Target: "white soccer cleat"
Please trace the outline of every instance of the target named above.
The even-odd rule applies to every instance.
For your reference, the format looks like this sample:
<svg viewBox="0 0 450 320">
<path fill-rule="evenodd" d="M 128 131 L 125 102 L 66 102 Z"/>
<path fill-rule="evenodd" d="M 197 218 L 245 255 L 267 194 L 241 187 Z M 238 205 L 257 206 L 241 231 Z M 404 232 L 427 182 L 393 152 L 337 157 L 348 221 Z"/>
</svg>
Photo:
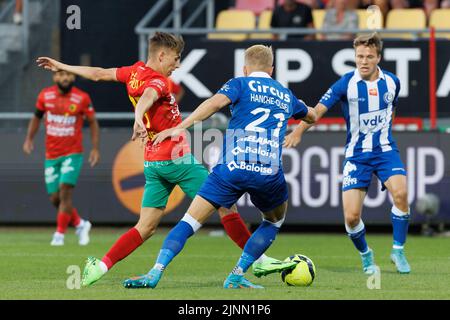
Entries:
<svg viewBox="0 0 450 320">
<path fill-rule="evenodd" d="M 55 232 L 53 236 L 52 240 L 50 244 L 52 246 L 63 246 L 64 244 L 64 234 L 58 233 L 60 232 Z"/>
<path fill-rule="evenodd" d="M 79 238 L 79 245 L 84 246 L 88 244 L 90 240 L 89 235 L 92 225 L 89 221 L 85 220 L 83 220 L 81 224 L 81 225 L 76 228 L 76 233 Z"/>
</svg>

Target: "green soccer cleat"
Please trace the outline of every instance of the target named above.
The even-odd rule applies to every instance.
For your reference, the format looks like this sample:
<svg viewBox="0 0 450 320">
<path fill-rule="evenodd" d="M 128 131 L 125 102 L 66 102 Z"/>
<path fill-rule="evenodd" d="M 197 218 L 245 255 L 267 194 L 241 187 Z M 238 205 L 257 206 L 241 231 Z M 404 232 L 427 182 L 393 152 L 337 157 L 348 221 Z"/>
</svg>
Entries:
<svg viewBox="0 0 450 320">
<path fill-rule="evenodd" d="M 87 258 L 85 267 L 83 271 L 82 280 L 82 286 L 87 286 L 91 285 L 100 279 L 105 273 L 100 266 L 100 262 L 102 261 L 94 257 L 89 257 Z"/>
<path fill-rule="evenodd" d="M 145 275 L 135 277 L 127 279 L 123 282 L 123 286 L 128 289 L 150 288 L 155 288 L 157 285 L 162 276 L 162 271 L 160 271 L 156 269 L 151 269 L 149 273 Z"/>
<path fill-rule="evenodd" d="M 392 249 L 390 257 L 392 262 L 396 265 L 397 271 L 401 274 L 406 274 L 410 273 L 411 269 L 409 263 L 408 263 L 404 254 L 404 250 L 402 249 Z"/>
<path fill-rule="evenodd" d="M 278 260 L 270 257 L 266 257 L 262 262 L 257 262 L 253 263 L 252 268 L 253 274 L 257 277 L 265 276 L 272 273 L 279 272 L 286 270 L 294 269 L 297 263 L 291 261 L 287 262 Z"/>
<path fill-rule="evenodd" d="M 226 289 L 262 289 L 265 287 L 258 285 L 256 285 L 252 283 L 241 275 L 230 274 L 226 279 L 223 286 Z"/>
</svg>

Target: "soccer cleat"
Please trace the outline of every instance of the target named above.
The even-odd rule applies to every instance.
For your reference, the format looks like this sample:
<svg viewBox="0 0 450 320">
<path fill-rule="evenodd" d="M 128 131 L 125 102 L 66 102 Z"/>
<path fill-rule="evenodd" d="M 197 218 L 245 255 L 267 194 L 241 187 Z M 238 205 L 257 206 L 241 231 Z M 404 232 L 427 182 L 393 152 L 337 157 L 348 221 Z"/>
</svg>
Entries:
<svg viewBox="0 0 450 320">
<path fill-rule="evenodd" d="M 129 289 L 146 288 L 155 288 L 160 280 L 162 276 L 163 272 L 157 269 L 151 269 L 148 274 L 131 278 L 127 279 L 123 282 L 124 287 Z"/>
<path fill-rule="evenodd" d="M 52 246 L 63 246 L 64 244 L 64 234 L 58 233 L 60 232 L 55 232 L 53 236 L 52 240 L 50 244 Z"/>
<path fill-rule="evenodd" d="M 100 263 L 102 261 L 94 257 L 88 257 L 87 261 L 86 259 L 86 264 L 83 271 L 82 280 L 82 286 L 87 286 L 91 285 L 99 280 L 105 273 L 103 269 L 101 268 Z"/>
<path fill-rule="evenodd" d="M 289 261 L 287 262 L 278 260 L 270 257 L 266 257 L 262 262 L 257 262 L 253 263 L 252 268 L 253 274 L 257 277 L 265 276 L 272 273 L 279 272 L 286 270 L 294 269 L 297 263 L 295 262 Z"/>
<path fill-rule="evenodd" d="M 406 274 L 410 273 L 411 269 L 409 264 L 406 259 L 403 249 L 392 249 L 390 257 L 392 262 L 396 265 L 397 271 L 402 274 Z"/>
<path fill-rule="evenodd" d="M 79 238 L 79 245 L 81 245 L 83 246 L 88 244 L 90 240 L 89 236 L 89 232 L 90 232 L 92 226 L 90 222 L 86 220 L 84 220 L 81 224 L 81 225 L 76 228 L 76 234 Z"/>
<path fill-rule="evenodd" d="M 361 254 L 362 263 L 363 271 L 365 274 L 370 275 L 374 274 L 377 272 L 378 268 L 375 264 L 374 259 L 374 254 L 372 249 L 369 249 L 367 253 Z"/>
<path fill-rule="evenodd" d="M 230 274 L 225 280 L 223 286 L 226 289 L 262 289 L 265 287 L 258 285 L 256 285 L 252 283 L 241 275 Z"/>
</svg>

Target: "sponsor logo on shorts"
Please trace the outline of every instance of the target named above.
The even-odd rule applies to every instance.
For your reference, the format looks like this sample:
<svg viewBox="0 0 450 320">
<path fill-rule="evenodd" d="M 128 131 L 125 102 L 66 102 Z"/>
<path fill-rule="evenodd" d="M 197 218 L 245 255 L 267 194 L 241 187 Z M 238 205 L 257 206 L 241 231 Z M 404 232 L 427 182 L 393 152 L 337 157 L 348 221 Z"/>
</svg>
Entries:
<svg viewBox="0 0 450 320">
<path fill-rule="evenodd" d="M 69 158 L 65 160 L 64 160 L 62 164 L 61 171 L 62 174 L 66 174 L 67 173 L 75 170 L 73 166 L 71 166 L 72 162 L 72 160 L 73 159 Z"/>
<path fill-rule="evenodd" d="M 55 172 L 55 168 L 53 167 L 49 167 L 45 169 L 45 182 L 48 183 L 53 183 L 57 179 L 59 175 L 56 173 Z"/>
<path fill-rule="evenodd" d="M 262 165 L 258 164 L 252 163 L 243 162 L 237 163 L 235 161 L 231 161 L 227 166 L 230 171 L 234 171 L 236 169 L 244 170 L 253 172 L 257 172 L 263 174 L 269 174 L 269 175 L 273 173 L 273 169 L 270 167 L 266 167 Z"/>
<path fill-rule="evenodd" d="M 357 178 L 352 178 L 350 173 L 357 170 L 357 166 L 349 161 L 347 161 L 343 171 L 344 178 L 343 179 L 343 187 L 346 187 L 357 184 L 358 181 Z"/>
<path fill-rule="evenodd" d="M 392 168 L 392 171 L 401 171 L 405 172 L 405 169 L 403 168 Z"/>
</svg>

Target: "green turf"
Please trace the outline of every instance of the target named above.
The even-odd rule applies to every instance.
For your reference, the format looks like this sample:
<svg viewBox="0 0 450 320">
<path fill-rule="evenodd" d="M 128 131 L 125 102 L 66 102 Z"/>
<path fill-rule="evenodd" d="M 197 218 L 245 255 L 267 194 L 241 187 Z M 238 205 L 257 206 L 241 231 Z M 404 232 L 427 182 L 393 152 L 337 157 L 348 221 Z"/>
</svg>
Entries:
<svg viewBox="0 0 450 320">
<path fill-rule="evenodd" d="M 428 238 L 416 236 L 409 236 L 406 252 L 413 271 L 408 275 L 398 275 L 389 260 L 391 237 L 387 235 L 371 235 L 367 237 L 370 246 L 374 249 L 376 262 L 381 268 L 381 289 L 368 290 L 367 277 L 361 272 L 360 257 L 345 234 L 280 234 L 267 254 L 280 259 L 296 253 L 303 253 L 315 262 L 317 275 L 313 285 L 307 288 L 289 287 L 282 283 L 277 273 L 258 279 L 251 275 L 247 277 L 252 281 L 265 286 L 265 290 L 222 290 L 223 280 L 234 265 L 241 252 L 226 236 L 212 237 L 205 231 L 201 231 L 188 241 L 184 251 L 172 262 L 156 289 L 131 290 L 122 288 L 122 281 L 127 277 L 144 273 L 152 266 L 167 230 L 162 230 L 125 260 L 116 265 L 107 275 L 91 287 L 71 290 L 67 288 L 67 268 L 71 265 L 83 266 L 87 256 L 92 255 L 101 258 L 113 243 L 126 229 L 93 229 L 91 243 L 86 247 L 77 246 L 77 237 L 71 231 L 66 237 L 66 246 L 53 248 L 49 244 L 53 229 L 1 228 L 0 233 L 0 299 L 206 299 L 261 299 L 265 300 L 280 299 L 450 299 L 450 247 L 448 238 Z"/>
</svg>

